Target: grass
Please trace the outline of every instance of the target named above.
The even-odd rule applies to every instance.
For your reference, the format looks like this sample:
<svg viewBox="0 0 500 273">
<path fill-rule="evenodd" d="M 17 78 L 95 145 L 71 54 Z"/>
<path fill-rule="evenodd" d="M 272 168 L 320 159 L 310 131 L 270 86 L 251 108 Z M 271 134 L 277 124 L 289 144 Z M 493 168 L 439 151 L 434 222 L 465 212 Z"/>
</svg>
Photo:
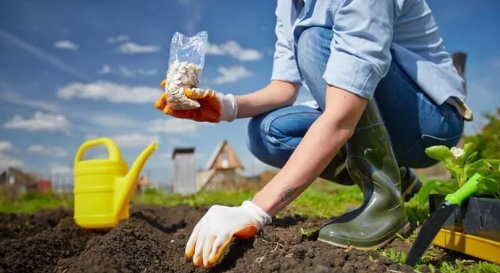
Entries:
<svg viewBox="0 0 500 273">
<path fill-rule="evenodd" d="M 308 188 L 295 200 L 287 207 L 287 211 L 300 215 L 316 216 L 326 218 L 338 215 L 344 212 L 348 205 L 358 206 L 362 200 L 362 193 L 357 187 L 345 187 L 336 185 L 332 183 L 318 183 L 318 184 Z M 192 206 L 209 206 L 213 204 L 228 205 L 239 205 L 245 200 L 251 199 L 255 195 L 256 191 L 240 191 L 232 192 L 218 191 L 202 192 L 194 195 L 184 196 L 177 194 L 167 194 L 159 192 L 155 190 L 149 190 L 142 196 L 135 196 L 133 200 L 135 202 L 150 203 L 171 206 L 181 204 L 186 204 Z"/>
<path fill-rule="evenodd" d="M 27 193 L 22 195 L 16 199 L 8 199 L 0 195 L 0 212 L 9 213 L 29 213 L 37 211 L 46 209 L 65 208 L 73 208 L 73 199 L 72 195 L 68 194 L 46 193 Z"/>
<path fill-rule="evenodd" d="M 416 267 L 417 272 L 420 272 L 419 269 L 426 265 L 433 273 L 438 269 L 443 273 L 500 273 L 500 266 L 495 264 L 481 261 L 467 264 L 466 261 L 458 260 L 454 261 L 444 261 L 439 265 L 432 261 L 434 255 L 438 252 L 445 252 L 441 249 L 431 247 L 424 255 L 418 263 Z M 378 254 L 382 256 L 389 258 L 400 264 L 404 264 L 408 253 L 399 251 L 395 251 L 394 249 L 385 249 L 383 250 L 377 250 Z"/>
</svg>

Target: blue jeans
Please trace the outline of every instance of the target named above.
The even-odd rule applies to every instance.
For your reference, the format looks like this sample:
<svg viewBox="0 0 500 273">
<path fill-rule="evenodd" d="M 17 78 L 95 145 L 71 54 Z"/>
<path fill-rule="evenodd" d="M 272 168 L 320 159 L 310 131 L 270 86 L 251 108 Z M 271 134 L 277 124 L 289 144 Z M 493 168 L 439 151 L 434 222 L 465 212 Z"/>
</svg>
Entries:
<svg viewBox="0 0 500 273">
<path fill-rule="evenodd" d="M 392 147 L 399 165 L 407 167 L 418 168 L 428 167 L 437 163 L 425 154 L 425 148 L 435 145 L 443 145 L 451 147 L 457 144 L 463 133 L 464 121 L 457 109 L 449 104 L 437 105 L 408 77 L 396 62 L 392 61 L 388 73 L 380 82 L 376 89 L 374 96 L 391 139 Z M 326 83 L 322 78 L 330 52 L 330 44 L 333 34 L 331 29 L 319 27 L 313 27 L 304 31 L 299 38 L 296 57 L 303 81 L 318 104 L 319 109 L 299 105 L 280 108 L 252 118 L 249 123 L 247 143 L 250 151 L 260 160 L 274 167 L 281 168 L 287 161 L 309 128 L 320 115 L 325 106 Z M 329 165 L 337 165 L 343 161 L 334 159 Z M 326 169 L 335 169 L 336 166 L 330 166 Z M 321 176 L 328 179 L 328 175 Z"/>
</svg>

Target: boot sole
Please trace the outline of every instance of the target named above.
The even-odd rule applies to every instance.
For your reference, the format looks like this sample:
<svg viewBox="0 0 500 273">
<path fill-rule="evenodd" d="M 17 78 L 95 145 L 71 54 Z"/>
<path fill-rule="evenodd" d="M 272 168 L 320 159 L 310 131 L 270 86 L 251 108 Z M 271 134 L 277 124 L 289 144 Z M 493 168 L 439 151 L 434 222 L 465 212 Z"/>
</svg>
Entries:
<svg viewBox="0 0 500 273">
<path fill-rule="evenodd" d="M 410 223 L 408 222 L 403 226 L 392 236 L 388 239 L 376 245 L 369 247 L 357 247 L 346 245 L 339 244 L 328 241 L 323 240 L 319 238 L 318 237 L 318 241 L 319 241 L 338 247 L 343 248 L 347 248 L 351 247 L 355 249 L 367 251 L 368 250 L 375 250 L 379 248 L 383 247 L 396 237 L 396 234 L 401 233 L 403 234 L 408 232 L 410 228 Z"/>
</svg>

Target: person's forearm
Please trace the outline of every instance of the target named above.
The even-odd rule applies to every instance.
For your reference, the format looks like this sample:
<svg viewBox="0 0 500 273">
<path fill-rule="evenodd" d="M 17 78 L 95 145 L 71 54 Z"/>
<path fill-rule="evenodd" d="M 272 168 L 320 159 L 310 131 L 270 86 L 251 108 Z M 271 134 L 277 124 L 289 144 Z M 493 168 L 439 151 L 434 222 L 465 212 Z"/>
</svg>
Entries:
<svg viewBox="0 0 500 273">
<path fill-rule="evenodd" d="M 236 96 L 236 98 L 238 105 L 238 111 L 237 118 L 253 117 L 272 110 L 282 107 L 292 105 L 296 98 L 299 88 L 299 84 L 280 81 L 272 81 L 269 85 L 262 89 L 246 95 Z"/>
<path fill-rule="evenodd" d="M 300 194 L 315 180 L 331 161 L 340 149 L 353 133 L 356 125 L 366 104 L 365 100 L 358 98 L 354 98 L 354 101 L 347 99 L 343 90 L 332 87 L 328 87 L 329 91 L 333 90 L 334 95 L 327 93 L 327 109 L 312 125 L 302 140 L 285 165 L 275 177 L 260 191 L 256 195 L 252 201 L 272 216 L 285 207 Z M 333 110 L 329 110 L 328 103 L 333 104 L 332 101 L 336 101 L 334 105 Z M 356 96 L 351 94 L 346 96 Z"/>
<path fill-rule="evenodd" d="M 253 201 L 269 214 L 274 215 L 287 205 L 305 190 L 320 174 L 334 157 L 348 138 L 351 133 L 338 128 L 332 127 L 329 120 L 321 116 L 310 128 L 288 161 L 282 169 L 254 198 Z"/>
</svg>

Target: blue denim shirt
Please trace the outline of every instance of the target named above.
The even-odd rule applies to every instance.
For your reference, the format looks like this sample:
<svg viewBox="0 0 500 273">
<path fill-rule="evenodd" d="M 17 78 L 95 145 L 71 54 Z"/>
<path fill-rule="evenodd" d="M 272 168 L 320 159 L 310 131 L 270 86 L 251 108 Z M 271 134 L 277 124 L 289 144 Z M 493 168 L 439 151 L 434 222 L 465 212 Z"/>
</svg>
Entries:
<svg viewBox="0 0 500 273">
<path fill-rule="evenodd" d="M 387 74 L 393 58 L 426 94 L 439 105 L 453 98 L 458 99 L 461 104 L 465 105 L 466 94 L 464 88 L 464 83 L 453 65 L 452 58 L 446 50 L 431 11 L 424 0 L 278 0 L 275 13 L 277 18 L 275 31 L 277 38 L 275 49 L 272 79 L 293 82 L 300 82 L 301 78 L 295 57 L 295 49 L 301 32 L 308 27 L 317 26 L 332 28 L 334 34 L 330 47 L 331 52 L 323 78 L 329 84 L 346 90 L 371 100 L 379 81 Z"/>
</svg>

